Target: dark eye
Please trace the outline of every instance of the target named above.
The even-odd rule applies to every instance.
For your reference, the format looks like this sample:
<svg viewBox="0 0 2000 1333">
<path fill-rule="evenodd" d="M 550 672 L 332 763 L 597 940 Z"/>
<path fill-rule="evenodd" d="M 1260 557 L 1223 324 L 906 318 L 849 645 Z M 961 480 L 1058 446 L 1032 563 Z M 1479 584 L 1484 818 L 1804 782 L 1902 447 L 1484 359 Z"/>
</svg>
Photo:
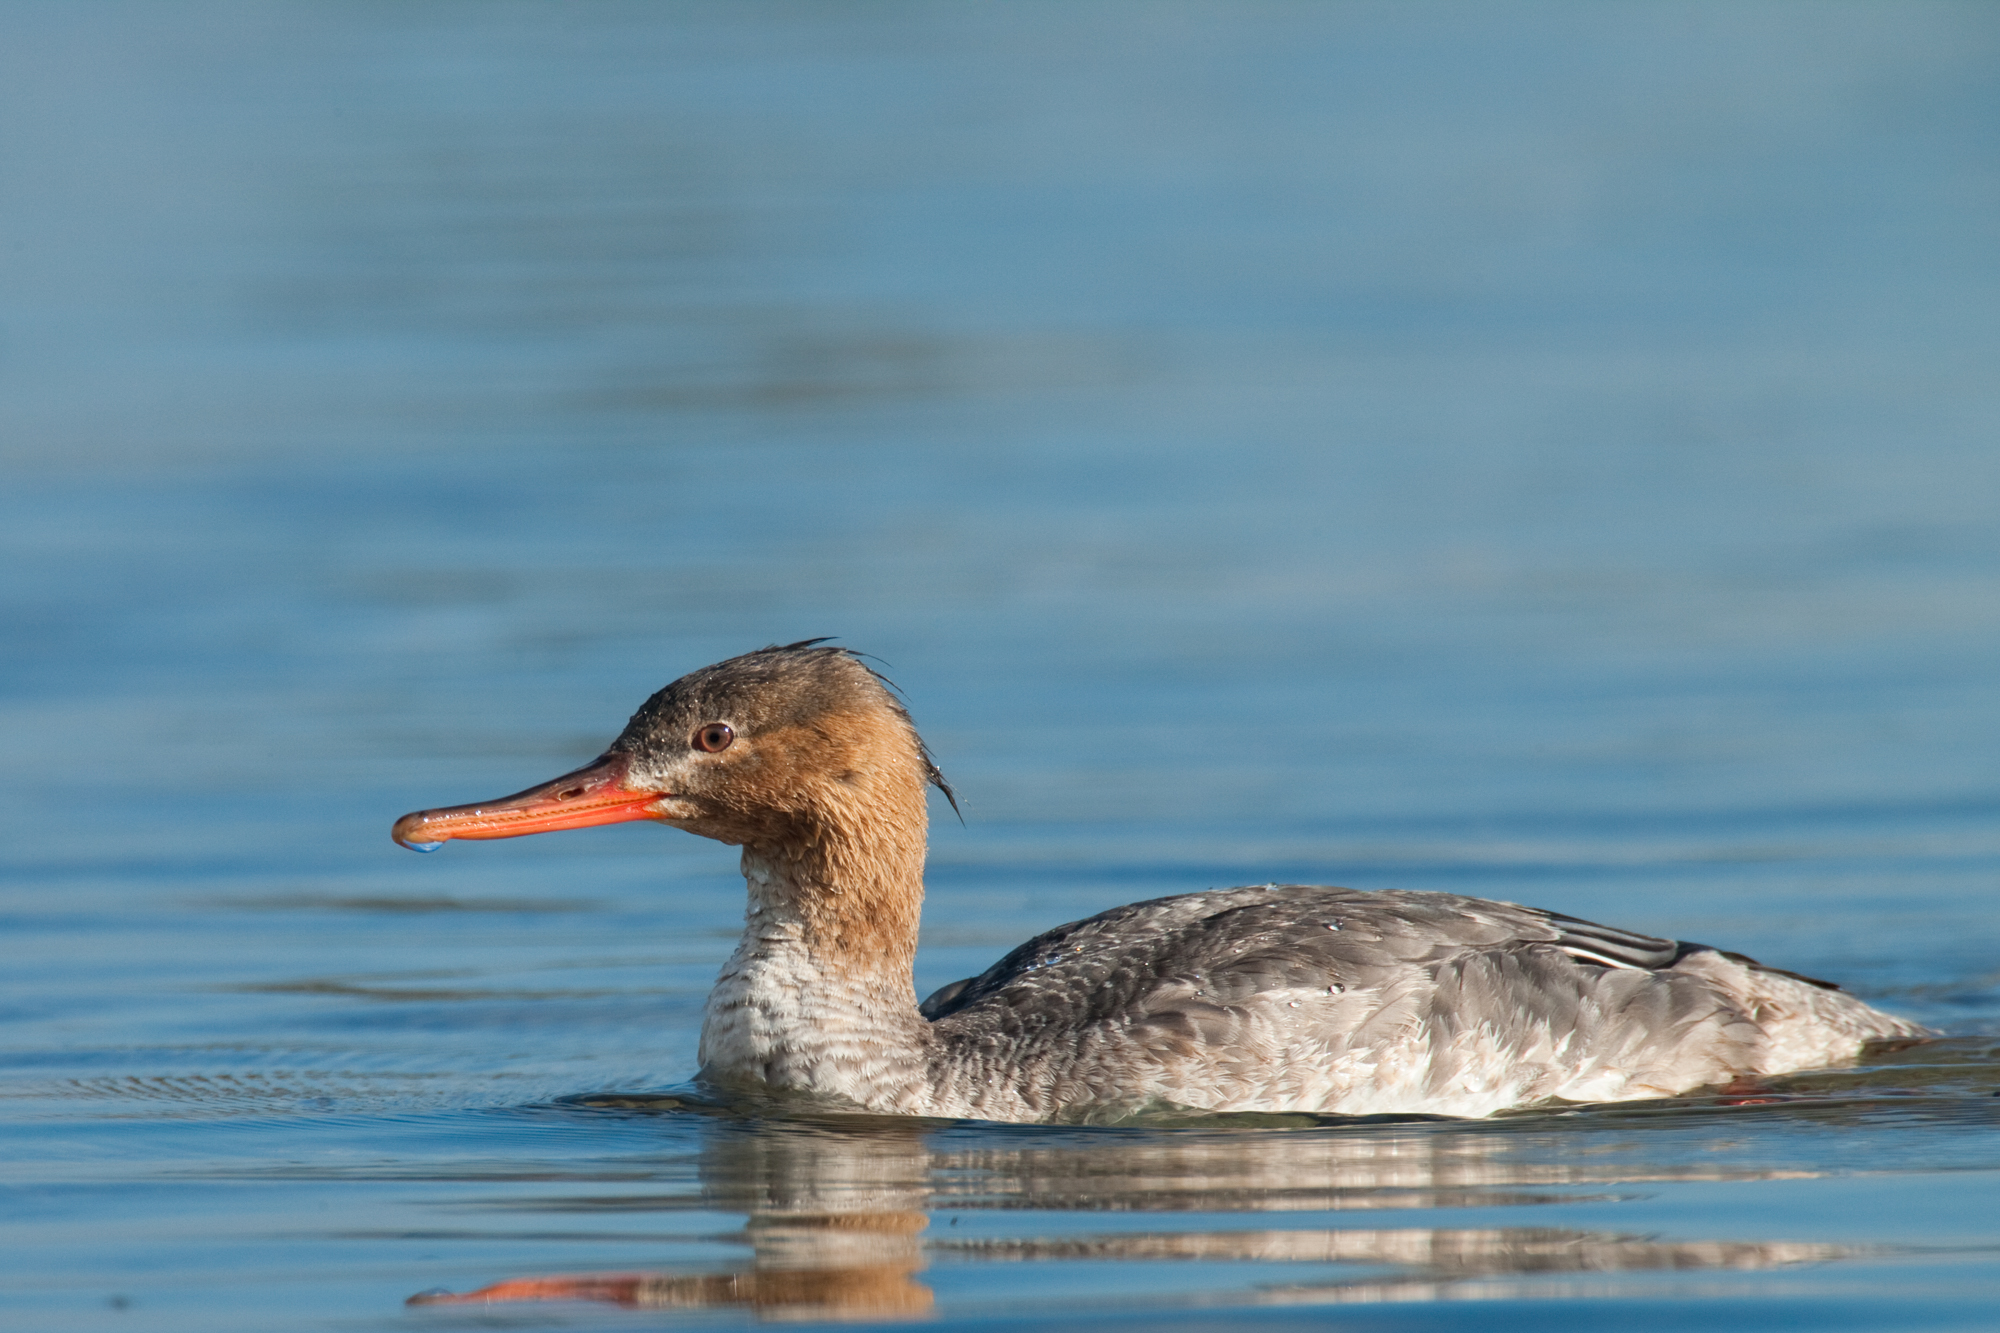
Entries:
<svg viewBox="0 0 2000 1333">
<path fill-rule="evenodd" d="M 734 729 L 726 723 L 714 722 L 704 726 L 696 732 L 693 739 L 696 747 L 710 753 L 720 752 L 730 746 L 735 737 Z"/>
</svg>

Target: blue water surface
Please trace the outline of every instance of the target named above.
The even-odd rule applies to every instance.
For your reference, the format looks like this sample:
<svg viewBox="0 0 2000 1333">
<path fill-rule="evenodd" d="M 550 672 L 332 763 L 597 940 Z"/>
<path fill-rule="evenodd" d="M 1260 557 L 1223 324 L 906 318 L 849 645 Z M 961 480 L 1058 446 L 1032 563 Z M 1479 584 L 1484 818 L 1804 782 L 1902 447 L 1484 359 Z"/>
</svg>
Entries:
<svg viewBox="0 0 2000 1333">
<path fill-rule="evenodd" d="M 1978 1329 L 2000 1299 L 2000 11 L 1986 4 L 740 3 L 8 2 L 0 66 L 0 1311 L 29 1330 L 642 1328 L 921 1318 L 978 1329 Z M 511 793 L 589 759 L 665 680 L 736 651 L 827 633 L 881 658 L 962 798 L 935 814 L 919 991 L 979 970 L 1033 932 L 1138 897 L 1267 879 L 1469 891 L 1746 951 L 1936 1026 L 1945 1039 L 1744 1095 L 1445 1122 L 1039 1128 L 721 1115 L 683 1100 L 705 993 L 741 919 L 732 850 L 641 824 L 410 855 L 387 838 L 402 811 Z"/>
</svg>

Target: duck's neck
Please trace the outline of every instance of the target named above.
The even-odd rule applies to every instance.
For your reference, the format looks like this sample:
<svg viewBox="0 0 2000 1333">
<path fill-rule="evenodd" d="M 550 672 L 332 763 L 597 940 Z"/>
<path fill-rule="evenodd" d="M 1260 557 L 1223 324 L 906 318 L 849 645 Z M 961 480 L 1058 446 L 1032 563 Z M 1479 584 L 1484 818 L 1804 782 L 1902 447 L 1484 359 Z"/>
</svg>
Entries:
<svg viewBox="0 0 2000 1333">
<path fill-rule="evenodd" d="M 912 837 L 879 827 L 857 837 L 844 830 L 745 847 L 741 860 L 748 892 L 745 931 L 708 1000 L 699 1048 L 704 1077 L 714 1083 L 822 1095 L 883 1111 L 912 1110 L 927 1086 L 925 1051 L 932 1035 L 916 1008 L 912 972 L 922 894 L 923 826 L 919 819 Z"/>
</svg>

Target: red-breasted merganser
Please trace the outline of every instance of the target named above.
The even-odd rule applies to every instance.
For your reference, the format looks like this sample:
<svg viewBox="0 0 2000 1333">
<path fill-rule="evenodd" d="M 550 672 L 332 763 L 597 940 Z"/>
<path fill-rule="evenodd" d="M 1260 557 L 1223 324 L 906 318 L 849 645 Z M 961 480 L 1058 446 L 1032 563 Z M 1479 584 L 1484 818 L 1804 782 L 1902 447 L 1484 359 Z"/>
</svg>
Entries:
<svg viewBox="0 0 2000 1333">
<path fill-rule="evenodd" d="M 392 835 L 413 848 L 648 818 L 739 847 L 749 896 L 745 932 L 708 998 L 700 1042 L 701 1081 L 716 1088 L 794 1094 L 865 1112 L 1025 1122 L 1107 1119 L 1147 1110 L 1478 1116 L 1542 1102 L 1603 1102 L 1655 1097 L 1848 1061 L 1870 1042 L 1923 1037 L 1927 1030 L 1876 1010 L 1826 984 L 1706 946 L 1647 936 L 1513 904 L 1440 893 L 1291 885 L 1232 888 L 1143 901 L 1049 930 L 986 970 L 917 1002 L 912 974 L 923 888 L 928 784 L 952 795 L 899 698 L 852 653 L 816 640 L 749 653 L 690 673 L 649 698 L 598 761 L 504 800 L 406 814 Z"/>
</svg>

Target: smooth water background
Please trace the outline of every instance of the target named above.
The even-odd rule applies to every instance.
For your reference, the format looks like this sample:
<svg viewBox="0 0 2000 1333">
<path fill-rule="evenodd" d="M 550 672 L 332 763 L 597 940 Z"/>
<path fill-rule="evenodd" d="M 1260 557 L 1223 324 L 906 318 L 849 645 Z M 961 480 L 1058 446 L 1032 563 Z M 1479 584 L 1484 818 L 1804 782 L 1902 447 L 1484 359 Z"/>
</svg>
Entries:
<svg viewBox="0 0 2000 1333">
<path fill-rule="evenodd" d="M 1980 4 L 67 4 L 0 5 L 0 768 L 0 1020 L 0 1310 L 20 1329 L 428 1329 L 681 1326 L 777 1317 L 1395 1328 L 1989 1328 L 2000 1299 L 2000 10 Z M 514 791 L 594 755 L 643 696 L 680 672 L 747 648 L 821 633 L 882 657 L 963 798 L 963 826 L 939 805 L 919 987 L 966 975 L 1038 929 L 1140 896 L 1272 878 L 1471 891 L 1723 945 L 1823 976 L 1953 1034 L 1948 1041 L 1780 1086 L 1784 1099 L 1530 1114 L 1482 1124 L 1102 1130 L 761 1122 L 562 1099 L 684 1083 L 705 991 L 741 913 L 732 851 L 645 825 L 407 854 L 386 838 L 400 812 Z M 623 1274 L 582 1301 L 403 1307 L 410 1294 L 556 1274 Z"/>
</svg>

